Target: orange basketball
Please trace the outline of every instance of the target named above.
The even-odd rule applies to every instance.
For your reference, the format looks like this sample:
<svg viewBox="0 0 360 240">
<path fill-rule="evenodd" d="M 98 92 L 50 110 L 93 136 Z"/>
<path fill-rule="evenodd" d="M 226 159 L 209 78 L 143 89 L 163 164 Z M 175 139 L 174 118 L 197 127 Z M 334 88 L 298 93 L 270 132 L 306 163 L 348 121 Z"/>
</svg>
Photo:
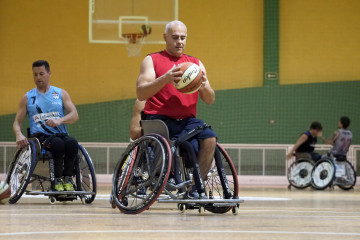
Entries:
<svg viewBox="0 0 360 240">
<path fill-rule="evenodd" d="M 11 195 L 11 189 L 8 184 L 4 182 L 0 182 L 0 204 L 6 204 L 8 202 Z"/>
<path fill-rule="evenodd" d="M 181 80 L 174 85 L 177 90 L 181 92 L 186 94 L 190 94 L 196 92 L 201 87 L 202 83 L 202 72 L 200 68 L 197 64 L 190 62 L 185 62 L 180 64 L 180 69 L 183 73 Z"/>
</svg>

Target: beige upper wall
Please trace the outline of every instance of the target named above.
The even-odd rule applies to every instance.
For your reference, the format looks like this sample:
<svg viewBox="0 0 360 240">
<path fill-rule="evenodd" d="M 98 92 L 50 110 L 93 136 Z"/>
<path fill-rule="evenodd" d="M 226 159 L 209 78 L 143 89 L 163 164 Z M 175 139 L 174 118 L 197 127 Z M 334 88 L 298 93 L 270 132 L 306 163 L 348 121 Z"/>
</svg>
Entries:
<svg viewBox="0 0 360 240">
<path fill-rule="evenodd" d="M 199 57 L 206 67 L 211 84 L 216 90 L 225 89 L 255 87 L 262 86 L 263 82 L 263 10 L 263 0 L 217 1 L 219 0 L 201 1 L 196 1 L 180 0 L 180 19 L 184 21 L 188 26 L 188 43 L 187 51 L 192 55 Z"/>
<path fill-rule="evenodd" d="M 356 80 L 360 80 L 360 0 L 355 0 L 282 0 L 280 3 L 280 68 L 280 84 L 293 84 L 319 82 L 326 82 Z"/>
<path fill-rule="evenodd" d="M 164 49 L 162 45 L 144 45 L 142 51 L 142 57 L 128 58 L 125 46 L 116 44 L 89 44 L 88 39 L 88 1 L 52 0 L 26 0 L 10 1 L 0 1 L 0 115 L 16 112 L 20 98 L 25 92 L 34 87 L 31 69 L 31 63 L 39 58 L 49 60 L 52 70 L 51 84 L 67 89 L 75 104 L 82 104 L 131 98 L 136 97 L 135 86 L 140 64 L 146 54 Z M 360 0 L 280 0 L 280 84 L 289 84 L 351 80 L 360 80 Z M 243 0 L 223 2 L 216 0 L 179 0 L 179 18 L 188 25 L 188 36 L 186 53 L 200 58 L 206 67 L 209 79 L 215 90 L 263 86 L 263 0 Z M 160 12 L 160 5 L 153 9 Z"/>
<path fill-rule="evenodd" d="M 143 46 L 141 57 L 129 58 L 124 45 L 112 44 L 89 44 L 88 39 L 88 1 L 58 0 L 19 0 L 17 1 L 0 1 L 0 115 L 16 112 L 20 98 L 27 91 L 34 87 L 31 68 L 32 62 L 39 59 L 45 59 L 49 61 L 52 72 L 51 83 L 67 90 L 70 94 L 75 104 L 82 104 L 131 98 L 135 98 L 135 83 L 138 75 L 140 63 L 147 53 L 155 52 L 165 48 L 160 45 L 147 45 Z M 185 53 L 198 57 L 204 64 L 207 69 L 209 81 L 216 90 L 221 89 L 262 86 L 262 52 L 263 0 L 246 0 L 232 1 L 226 4 L 220 1 L 199 0 L 195 1 L 179 0 L 179 18 L 187 24 L 189 36 Z M 161 10 L 157 5 L 155 10 Z"/>
</svg>

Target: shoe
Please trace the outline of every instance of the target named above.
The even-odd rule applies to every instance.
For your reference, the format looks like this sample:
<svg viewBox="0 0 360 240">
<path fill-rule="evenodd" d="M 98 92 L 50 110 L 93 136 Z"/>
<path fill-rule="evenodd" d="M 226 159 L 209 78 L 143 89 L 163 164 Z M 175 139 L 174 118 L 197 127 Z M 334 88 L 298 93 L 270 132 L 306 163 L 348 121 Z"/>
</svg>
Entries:
<svg viewBox="0 0 360 240">
<path fill-rule="evenodd" d="M 225 193 L 224 196 L 225 199 L 232 199 L 233 197 L 231 193 Z"/>
<path fill-rule="evenodd" d="M 146 192 L 147 188 L 145 187 L 139 187 L 141 188 L 137 191 L 137 195 L 146 195 Z"/>
<path fill-rule="evenodd" d="M 195 185 L 193 185 L 191 190 L 188 192 L 187 197 L 189 199 L 209 199 L 205 193 L 203 193 L 199 194 Z"/>
<path fill-rule="evenodd" d="M 189 196 L 186 196 L 190 199 L 199 199 L 199 197 L 200 197 L 195 185 L 193 185 L 191 190 L 189 191 L 187 195 Z"/>
<path fill-rule="evenodd" d="M 64 180 L 63 186 L 66 191 L 75 191 L 72 177 L 70 176 L 66 176 L 65 175 Z"/>
<path fill-rule="evenodd" d="M 205 193 L 201 193 L 203 194 L 200 194 L 199 199 L 209 199 L 207 195 Z"/>
<path fill-rule="evenodd" d="M 64 191 L 64 189 L 63 182 L 61 178 L 56 178 L 55 181 L 55 191 Z"/>
</svg>

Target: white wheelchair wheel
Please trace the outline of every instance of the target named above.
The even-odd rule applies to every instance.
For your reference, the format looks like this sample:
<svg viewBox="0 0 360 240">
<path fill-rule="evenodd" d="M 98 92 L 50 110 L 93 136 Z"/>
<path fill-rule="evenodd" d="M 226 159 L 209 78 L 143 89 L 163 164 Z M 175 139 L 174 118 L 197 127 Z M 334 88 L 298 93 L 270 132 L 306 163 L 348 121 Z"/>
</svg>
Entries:
<svg viewBox="0 0 360 240">
<path fill-rule="evenodd" d="M 320 159 L 315 165 L 311 174 L 312 178 L 311 183 L 314 188 L 319 190 L 323 190 L 324 189 L 331 185 L 335 177 L 335 168 L 334 164 L 331 160 L 327 159 Z"/>
<path fill-rule="evenodd" d="M 299 189 L 303 189 L 311 185 L 311 173 L 313 169 L 314 163 L 310 160 L 304 159 L 300 159 L 291 164 L 288 170 L 288 180 L 292 187 L 293 186 Z"/>
<path fill-rule="evenodd" d="M 336 185 L 340 188 L 344 190 L 349 190 L 353 188 L 354 185 L 355 187 L 356 181 L 356 172 L 354 168 L 350 162 L 346 160 L 344 161 L 336 161 L 337 167 L 335 175 L 334 185 Z"/>
</svg>

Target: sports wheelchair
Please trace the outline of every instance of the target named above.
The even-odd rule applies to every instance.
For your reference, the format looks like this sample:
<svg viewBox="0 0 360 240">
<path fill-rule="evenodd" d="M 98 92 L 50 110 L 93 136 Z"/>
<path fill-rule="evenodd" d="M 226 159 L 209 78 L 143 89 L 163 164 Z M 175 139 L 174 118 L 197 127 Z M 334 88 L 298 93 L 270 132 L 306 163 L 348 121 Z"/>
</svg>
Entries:
<svg viewBox="0 0 360 240">
<path fill-rule="evenodd" d="M 196 159 L 189 159 L 189 152 L 194 151 L 190 143 L 185 140 L 194 136 L 202 130 L 201 128 L 195 129 L 189 132 L 186 138 L 181 137 L 183 141 L 174 141 L 170 140 L 167 126 L 162 120 L 142 120 L 141 124 L 143 132 L 143 136 L 131 143 L 129 145 L 121 157 L 114 170 L 112 191 L 110 200 L 113 208 L 118 207 L 121 212 L 129 214 L 138 214 L 148 209 L 156 200 L 160 203 L 177 203 L 179 210 L 183 213 L 188 209 L 197 209 L 202 216 L 206 210 L 215 213 L 225 213 L 231 210 L 234 215 L 238 214 L 239 208 L 239 204 L 243 202 L 238 196 L 238 180 L 235 168 L 229 156 L 221 146 L 217 144 L 212 164 L 204 182 L 203 188 L 208 199 L 186 199 L 188 191 L 192 186 L 193 178 L 196 185 L 200 184 L 194 170 L 196 166 Z"/>
<path fill-rule="evenodd" d="M 313 169 L 314 165 L 314 161 L 310 159 L 304 158 L 299 158 L 292 163 L 288 169 L 287 173 L 287 177 L 289 182 L 288 189 L 290 190 L 292 186 L 298 189 L 304 189 L 310 186 L 311 184 L 311 173 Z"/>
<path fill-rule="evenodd" d="M 55 204 L 58 201 L 72 201 L 80 198 L 83 204 L 93 202 L 96 195 L 96 177 L 92 161 L 85 148 L 79 144 L 78 156 L 76 159 L 73 177 L 74 181 L 74 187 L 75 191 L 54 191 L 55 182 L 54 171 L 54 161 L 50 152 L 42 148 L 38 138 L 28 138 L 29 145 L 27 147 L 17 150 L 11 163 L 7 174 L 6 181 L 11 187 L 11 195 L 8 203 L 14 204 L 20 199 L 24 192 L 28 195 L 41 195 L 48 196 L 51 204 Z"/>
<path fill-rule="evenodd" d="M 327 155 L 323 157 L 323 158 L 316 162 L 311 173 L 311 184 L 314 188 L 318 190 L 322 190 L 328 187 L 333 189 L 335 185 L 344 190 L 348 190 L 353 189 L 353 187 L 356 183 L 356 173 L 354 168 L 350 162 L 346 158 L 346 156 L 335 157 L 331 155 Z"/>
</svg>

